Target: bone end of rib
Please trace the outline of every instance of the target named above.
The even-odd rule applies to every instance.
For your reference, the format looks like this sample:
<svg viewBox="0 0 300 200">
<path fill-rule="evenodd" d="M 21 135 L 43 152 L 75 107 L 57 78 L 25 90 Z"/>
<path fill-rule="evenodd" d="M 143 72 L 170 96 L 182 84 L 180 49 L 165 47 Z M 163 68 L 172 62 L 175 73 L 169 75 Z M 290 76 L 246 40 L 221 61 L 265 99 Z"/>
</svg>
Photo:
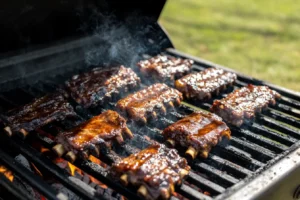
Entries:
<svg viewBox="0 0 300 200">
<path fill-rule="evenodd" d="M 147 124 L 147 120 L 146 117 L 141 117 L 140 121 L 144 124 Z"/>
<path fill-rule="evenodd" d="M 66 154 L 66 158 L 69 162 L 73 163 L 76 159 L 76 154 L 75 156 L 74 152 L 70 151 Z"/>
<path fill-rule="evenodd" d="M 170 194 L 169 190 L 165 188 L 163 188 L 160 190 L 160 194 L 161 198 L 165 200 L 170 198 L 171 195 Z"/>
<path fill-rule="evenodd" d="M 123 174 L 120 178 L 121 183 L 125 186 L 129 185 L 128 184 L 128 175 L 127 174 Z"/>
<path fill-rule="evenodd" d="M 146 187 L 142 185 L 143 186 L 140 186 L 137 192 L 139 196 L 144 197 L 142 198 L 146 198 L 148 194 L 147 188 Z"/>
<path fill-rule="evenodd" d="M 181 104 L 181 99 L 179 98 L 177 98 L 176 101 L 175 101 L 178 106 Z"/>
<path fill-rule="evenodd" d="M 164 115 L 166 115 L 167 111 L 165 107 L 163 105 L 161 108 L 161 113 Z"/>
<path fill-rule="evenodd" d="M 195 159 L 198 153 L 196 149 L 190 146 L 186 152 L 184 153 L 189 156 L 193 159 Z"/>
<path fill-rule="evenodd" d="M 100 156 L 100 152 L 98 147 L 94 145 L 91 145 L 90 150 L 91 148 L 91 152 L 93 156 L 98 157 Z"/>
<path fill-rule="evenodd" d="M 58 144 L 53 147 L 52 148 L 52 149 L 58 157 L 61 157 L 65 152 L 65 150 L 62 144 Z"/>
<path fill-rule="evenodd" d="M 122 144 L 124 141 L 123 137 L 121 136 L 123 135 L 119 135 L 116 137 L 116 141 L 120 144 Z"/>
<path fill-rule="evenodd" d="M 5 133 L 10 137 L 14 134 L 13 133 L 10 127 L 8 126 L 4 128 Z"/>
<path fill-rule="evenodd" d="M 189 171 L 184 169 L 182 169 L 179 174 L 180 174 L 181 179 L 182 179 L 189 174 Z"/>
<path fill-rule="evenodd" d="M 169 102 L 168 105 L 172 108 L 174 108 L 174 106 L 173 102 Z"/>
<path fill-rule="evenodd" d="M 129 128 L 127 126 L 124 130 L 124 132 L 129 138 L 133 138 L 133 134 Z"/>
<path fill-rule="evenodd" d="M 153 119 L 157 119 L 157 114 L 154 110 L 151 114 L 151 115 Z"/>
<path fill-rule="evenodd" d="M 170 146 L 174 147 L 175 145 L 175 141 L 173 139 L 169 139 L 166 141 Z"/>
<path fill-rule="evenodd" d="M 23 138 L 26 138 L 27 134 L 28 136 L 28 131 L 27 131 L 24 129 L 20 129 L 19 132 Z"/>
<path fill-rule="evenodd" d="M 206 158 L 208 157 L 209 152 L 208 151 L 204 151 L 202 152 L 201 153 L 201 157 Z"/>
</svg>

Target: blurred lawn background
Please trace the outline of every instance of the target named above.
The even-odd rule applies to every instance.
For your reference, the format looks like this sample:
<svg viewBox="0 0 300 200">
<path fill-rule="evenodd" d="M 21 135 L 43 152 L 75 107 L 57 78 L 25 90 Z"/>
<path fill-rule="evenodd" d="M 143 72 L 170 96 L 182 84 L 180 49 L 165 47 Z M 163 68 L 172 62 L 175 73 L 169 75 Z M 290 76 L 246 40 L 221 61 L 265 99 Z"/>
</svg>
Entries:
<svg viewBox="0 0 300 200">
<path fill-rule="evenodd" d="M 160 18 L 160 23 L 165 27 L 177 49 L 185 52 L 225 66 L 234 69 L 243 73 L 299 92 L 300 90 L 300 2 L 293 0 L 244 0 L 240 1 L 236 0 L 212 0 L 208 1 L 196 0 L 168 0 Z"/>
</svg>

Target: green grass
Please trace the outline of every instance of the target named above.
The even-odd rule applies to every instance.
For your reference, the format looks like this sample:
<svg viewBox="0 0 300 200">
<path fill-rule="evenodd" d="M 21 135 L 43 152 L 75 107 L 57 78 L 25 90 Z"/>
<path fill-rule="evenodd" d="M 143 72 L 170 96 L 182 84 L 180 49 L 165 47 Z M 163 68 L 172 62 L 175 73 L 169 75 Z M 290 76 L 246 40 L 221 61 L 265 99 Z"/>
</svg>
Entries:
<svg viewBox="0 0 300 200">
<path fill-rule="evenodd" d="M 300 2 L 293 0 L 245 0 L 241 1 L 231 0 L 212 0 L 208 1 L 194 0 L 168 0 L 160 19 L 160 22 L 167 30 L 176 48 L 185 52 L 234 69 L 248 75 L 279 85 L 289 88 L 296 91 L 300 91 Z"/>
</svg>

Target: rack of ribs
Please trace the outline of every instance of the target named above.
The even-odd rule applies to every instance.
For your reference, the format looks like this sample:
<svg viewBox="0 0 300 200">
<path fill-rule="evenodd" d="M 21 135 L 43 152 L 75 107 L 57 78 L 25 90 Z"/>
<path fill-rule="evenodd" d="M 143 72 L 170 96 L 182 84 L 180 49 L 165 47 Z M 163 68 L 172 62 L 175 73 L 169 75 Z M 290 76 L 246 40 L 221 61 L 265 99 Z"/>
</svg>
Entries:
<svg viewBox="0 0 300 200">
<path fill-rule="evenodd" d="M 137 65 L 141 72 L 145 77 L 150 77 L 160 81 L 164 81 L 169 80 L 173 81 L 176 77 L 177 78 L 181 77 L 189 73 L 193 64 L 193 60 L 187 59 L 176 58 L 168 55 L 158 55 L 147 60 L 143 60 L 137 63 Z"/>
<path fill-rule="evenodd" d="M 193 73 L 185 76 L 177 80 L 176 79 L 175 85 L 176 89 L 183 93 L 184 96 L 189 99 L 191 99 L 189 98 L 201 100 L 206 99 L 210 99 L 212 95 L 213 94 L 214 94 L 218 95 L 220 91 L 224 90 L 229 86 L 230 86 L 235 82 L 237 78 L 236 74 L 229 72 L 224 71 L 223 69 L 209 68 L 197 73 Z"/>
<path fill-rule="evenodd" d="M 58 144 L 52 148 L 55 153 L 60 157 L 67 152 L 66 157 L 70 162 L 74 162 L 78 155 L 83 158 L 87 158 L 90 153 L 97 157 L 99 156 L 100 149 L 104 147 L 109 148 L 111 147 L 113 141 L 117 141 L 121 145 L 124 141 L 122 134 L 126 134 L 130 138 L 134 137 L 131 132 L 127 127 L 126 120 L 122 117 L 116 112 L 111 110 L 109 110 L 97 116 L 96 116 L 72 129 L 68 131 L 59 133 L 55 140 Z"/>
<path fill-rule="evenodd" d="M 255 114 L 260 112 L 270 104 L 275 105 L 277 99 L 281 97 L 279 93 L 270 89 L 266 86 L 260 86 L 248 85 L 247 87 L 243 87 L 234 91 L 224 98 L 220 100 L 215 100 L 210 110 L 215 113 L 221 117 L 228 122 L 238 127 L 242 125 L 246 119 L 253 119 L 255 116 Z"/>
<path fill-rule="evenodd" d="M 95 68 L 91 71 L 80 75 L 73 76 L 70 80 L 65 83 L 67 92 L 67 96 L 71 96 L 77 103 L 82 105 L 86 108 L 98 105 L 101 105 L 112 98 L 113 95 L 118 95 L 123 92 L 127 92 L 129 89 L 133 89 L 139 86 L 140 82 L 140 78 L 130 68 L 126 68 L 123 66 L 112 68 L 109 69 Z"/>
<path fill-rule="evenodd" d="M 176 105 L 180 105 L 182 98 L 182 94 L 175 89 L 171 88 L 164 84 L 157 83 L 137 92 L 126 97 L 118 101 L 116 105 L 118 110 L 119 110 L 126 116 L 128 116 L 134 120 L 143 122 L 145 125 L 147 122 L 147 117 L 151 116 L 153 119 L 157 119 L 157 115 L 156 110 L 165 115 L 166 113 L 166 108 L 165 106 L 174 108 L 174 102 Z"/>
<path fill-rule="evenodd" d="M 5 115 L 1 116 L 5 125 L 4 131 L 10 136 L 14 133 L 19 133 L 25 138 L 29 132 L 55 121 L 63 120 L 68 117 L 75 117 L 77 116 L 73 109 L 73 107 L 68 103 L 63 95 L 59 93 L 56 93 L 48 95 L 35 99 L 30 103 L 14 109 L 7 112 Z"/>
<path fill-rule="evenodd" d="M 159 144 L 155 144 L 135 154 L 130 155 L 129 157 L 125 158 L 118 162 L 113 164 L 112 169 L 113 175 L 118 177 L 122 184 L 126 186 L 129 184 L 139 188 L 137 192 L 142 198 L 152 200 L 160 198 L 164 199 L 168 199 L 174 191 L 174 187 L 181 184 L 185 176 L 188 175 L 190 168 L 187 163 L 186 159 L 180 157 L 175 149 L 168 149 L 163 145 Z"/>
<path fill-rule="evenodd" d="M 222 138 L 224 136 L 230 139 L 231 132 L 227 125 L 223 122 L 221 118 L 214 114 L 210 113 L 206 113 L 199 111 L 197 111 L 176 122 L 168 127 L 164 129 L 162 134 L 169 144 L 174 147 L 174 146 L 178 145 L 182 147 L 187 148 L 186 155 L 193 159 L 199 154 L 202 157 L 207 158 L 208 154 L 212 147 L 216 145 Z"/>
</svg>

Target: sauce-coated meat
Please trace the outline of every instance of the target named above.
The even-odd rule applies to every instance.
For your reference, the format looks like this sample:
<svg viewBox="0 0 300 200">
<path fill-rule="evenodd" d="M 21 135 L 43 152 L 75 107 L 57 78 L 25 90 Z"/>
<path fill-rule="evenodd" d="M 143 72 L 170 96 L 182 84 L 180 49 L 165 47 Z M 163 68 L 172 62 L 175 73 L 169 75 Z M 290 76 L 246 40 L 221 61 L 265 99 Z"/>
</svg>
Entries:
<svg viewBox="0 0 300 200">
<path fill-rule="evenodd" d="M 111 96 L 115 94 L 119 94 L 120 92 L 127 91 L 138 86 L 140 82 L 140 78 L 130 68 L 126 68 L 123 66 L 112 68 L 108 69 L 96 68 L 89 72 L 84 74 L 78 75 L 73 76 L 71 80 L 67 81 L 66 84 L 67 91 L 76 102 L 86 107 L 94 106 L 98 104 L 103 104 L 107 100 L 111 99 Z"/>
<path fill-rule="evenodd" d="M 177 151 L 173 149 L 167 149 L 164 145 L 156 144 L 158 145 L 153 145 L 135 154 L 133 154 L 128 157 L 123 159 L 112 166 L 112 170 L 114 174 L 121 178 L 121 181 L 126 185 L 130 183 L 135 186 L 140 187 L 138 193 L 147 199 L 157 199 L 160 197 L 164 199 L 168 199 L 174 191 L 174 186 L 181 183 L 184 177 L 187 175 L 190 168 L 187 164 L 186 160 L 178 155 Z"/>
<path fill-rule="evenodd" d="M 74 117 L 77 115 L 74 111 L 72 106 L 68 103 L 63 95 L 59 93 L 47 95 L 40 98 L 36 99 L 30 103 L 7 112 L 5 116 L 2 116 L 4 122 L 6 126 L 5 131 L 10 135 L 15 132 L 21 132 L 25 136 L 29 132 L 52 122 L 65 119 L 67 117 Z"/>
<path fill-rule="evenodd" d="M 147 122 L 147 117 L 151 115 L 152 117 L 156 119 L 156 110 L 159 110 L 161 113 L 166 114 L 166 110 L 165 106 L 169 107 L 173 107 L 175 105 L 172 103 L 180 104 L 182 97 L 181 93 L 175 89 L 171 88 L 164 84 L 157 83 L 137 92 L 126 97 L 118 101 L 116 107 L 121 111 L 127 115 L 131 118 L 138 121 Z"/>
<path fill-rule="evenodd" d="M 165 55 L 158 55 L 149 59 L 140 61 L 137 65 L 144 76 L 153 78 L 161 81 L 168 80 L 173 80 L 176 78 L 182 77 L 184 75 L 190 72 L 193 62 L 192 60 L 186 59 L 176 58 L 171 56 Z"/>
<path fill-rule="evenodd" d="M 222 138 L 224 136 L 230 138 L 231 133 L 229 129 L 222 119 L 214 114 L 197 111 L 180 120 L 166 128 L 163 132 L 164 138 L 169 141 L 169 143 L 175 146 L 178 145 L 182 147 L 188 148 L 186 153 L 194 159 L 198 153 L 203 157 L 207 157 L 208 154 L 212 147 L 216 145 Z"/>
<path fill-rule="evenodd" d="M 249 86 L 238 89 L 231 93 L 226 97 L 220 100 L 215 100 L 210 110 L 222 117 L 226 121 L 232 124 L 237 126 L 241 126 L 245 119 L 250 119 L 255 117 L 255 113 L 260 112 L 264 108 L 265 108 L 270 104 L 274 105 L 276 102 L 276 98 L 280 98 L 280 94 L 270 89 L 266 86 L 261 86 L 247 85 Z"/>
<path fill-rule="evenodd" d="M 208 68 L 210 69 L 207 69 L 197 73 L 193 73 L 185 76 L 180 79 L 176 80 L 175 85 L 176 88 L 181 92 L 188 98 L 198 99 L 199 100 L 206 99 L 210 99 L 213 93 L 219 94 L 218 93 L 222 90 L 223 90 L 228 86 L 233 84 L 237 78 L 236 74 L 229 72 L 227 72 L 221 69 L 212 68 Z"/>
<path fill-rule="evenodd" d="M 71 151 L 77 154 L 78 152 L 83 153 L 82 151 L 87 151 L 86 154 L 80 154 L 84 156 L 88 155 L 92 150 L 94 154 L 95 151 L 99 151 L 99 148 L 106 146 L 110 147 L 111 143 L 115 140 L 119 142 L 119 143 L 123 143 L 123 139 L 122 134 L 126 134 L 130 137 L 132 137 L 132 133 L 128 128 L 126 124 L 126 120 L 114 111 L 109 110 L 97 116 L 96 116 L 72 129 L 68 131 L 60 133 L 56 138 L 56 142 L 63 145 L 64 151 Z"/>
</svg>

